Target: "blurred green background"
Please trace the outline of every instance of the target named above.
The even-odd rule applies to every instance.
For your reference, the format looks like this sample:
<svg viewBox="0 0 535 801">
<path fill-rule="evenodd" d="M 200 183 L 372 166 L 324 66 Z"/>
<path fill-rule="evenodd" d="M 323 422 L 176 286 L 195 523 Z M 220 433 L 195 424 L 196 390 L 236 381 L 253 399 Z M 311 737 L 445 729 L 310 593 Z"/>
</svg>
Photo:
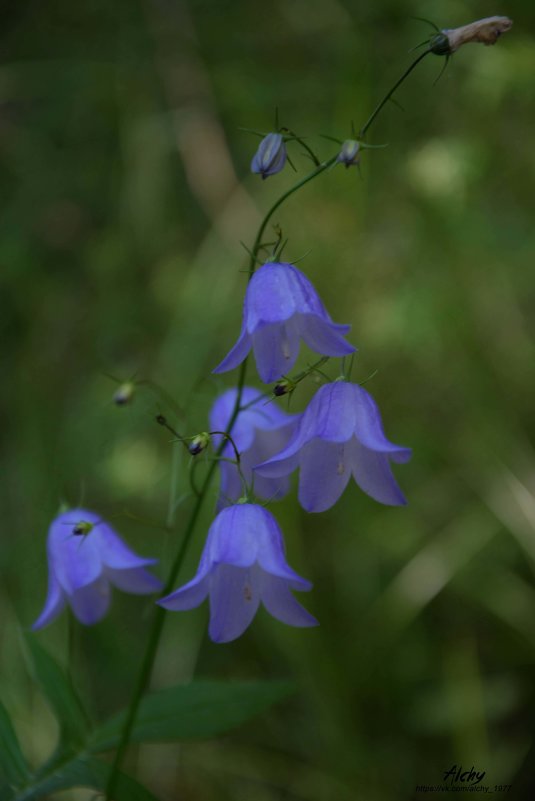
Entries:
<svg viewBox="0 0 535 801">
<path fill-rule="evenodd" d="M 518 776 L 535 738 L 535 519 L 533 254 L 535 6 L 527 0 L 506 2 L 307 0 L 254 3 L 238 0 L 121 0 L 80 3 L 3 3 L 0 80 L 0 265 L 2 348 L 2 520 L 0 605 L 1 691 L 26 752 L 35 765 L 49 755 L 56 725 L 29 674 L 19 636 L 40 612 L 46 589 L 45 532 L 61 501 L 83 503 L 109 517 L 132 546 L 169 564 L 193 502 L 183 502 L 174 532 L 164 533 L 171 458 L 169 438 L 152 420 L 162 410 L 188 434 L 203 430 L 214 395 L 236 377 L 209 375 L 238 335 L 245 282 L 242 241 L 251 246 L 262 213 L 296 178 L 289 168 L 264 183 L 248 169 L 257 141 L 238 127 L 272 130 L 276 105 L 282 123 L 300 132 L 326 159 L 334 148 L 319 133 L 344 138 L 364 122 L 374 104 L 409 63 L 408 49 L 429 34 L 419 15 L 451 28 L 494 13 L 509 14 L 516 25 L 495 47 L 466 46 L 434 86 L 442 61 L 430 55 L 396 96 L 405 111 L 389 104 L 370 131 L 369 141 L 390 146 L 363 154 L 361 172 L 337 168 L 311 184 L 274 215 L 289 240 L 286 252 L 314 281 L 335 321 L 353 323 L 352 340 L 360 347 L 353 377 L 360 381 L 379 370 L 367 386 L 381 407 L 388 436 L 415 449 L 412 462 L 395 470 L 410 503 L 405 509 L 381 507 L 352 485 L 329 513 L 308 516 L 297 505 L 295 493 L 272 508 L 284 529 L 291 566 L 315 582 L 304 602 L 322 623 L 318 630 L 290 630 L 261 612 L 245 636 L 233 644 L 214 646 L 206 637 L 207 608 L 168 617 L 153 686 L 168 686 L 193 676 L 240 678 L 294 677 L 299 689 L 293 699 L 222 740 L 201 744 L 143 747 L 132 758 L 130 769 L 162 799 L 257 801 L 396 801 L 415 797 L 415 785 L 439 783 L 453 763 L 486 771 L 490 785 L 514 782 L 508 798 L 523 798 L 530 771 Z M 100 717 L 126 704 L 150 621 L 151 602 L 117 593 L 106 621 L 78 632 L 74 670 L 79 688 Z M 118 409 L 110 401 L 116 386 L 106 373 L 126 379 L 133 374 L 160 383 L 186 412 L 176 418 L 147 387 L 129 408 Z M 67 614 L 38 636 L 45 647 L 66 660 Z M 180 580 L 191 577 L 214 509 L 209 501 Z M 303 409 L 315 386 L 309 381 L 292 398 L 292 411 Z M 310 168 L 297 147 L 292 151 L 301 176 Z M 91 791 L 58 795 L 58 799 L 90 799 Z"/>
</svg>

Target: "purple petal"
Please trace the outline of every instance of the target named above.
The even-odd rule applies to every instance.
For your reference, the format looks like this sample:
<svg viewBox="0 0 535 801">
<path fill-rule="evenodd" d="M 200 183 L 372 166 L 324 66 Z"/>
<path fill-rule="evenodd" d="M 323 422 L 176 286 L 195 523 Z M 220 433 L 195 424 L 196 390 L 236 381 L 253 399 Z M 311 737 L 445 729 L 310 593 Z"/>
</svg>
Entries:
<svg viewBox="0 0 535 801">
<path fill-rule="evenodd" d="M 232 641 L 241 635 L 249 625 L 257 611 L 260 599 L 258 587 L 258 581 L 257 568 L 245 569 L 226 564 L 219 566 L 214 570 L 210 592 L 210 614 L 209 635 L 212 640 L 219 643 Z"/>
<path fill-rule="evenodd" d="M 299 450 L 302 444 L 300 440 L 296 439 L 287 446 L 282 452 L 268 460 L 255 466 L 254 471 L 265 478 L 276 479 L 288 476 L 299 466 Z"/>
<path fill-rule="evenodd" d="M 94 535 L 97 530 L 96 526 L 88 535 L 76 536 L 72 533 L 72 527 L 82 520 L 86 519 L 72 515 L 67 521 L 57 520 L 53 525 L 53 536 L 49 537 L 48 547 L 50 572 L 54 571 L 59 582 L 68 595 L 80 588 L 91 584 L 98 579 L 102 571 L 102 563 L 98 549 L 95 544 Z"/>
<path fill-rule="evenodd" d="M 37 630 L 42 628 L 52 622 L 61 612 L 65 605 L 65 598 L 58 582 L 52 570 L 50 571 L 49 578 L 48 592 L 44 607 L 40 615 L 32 626 L 32 630 Z"/>
<path fill-rule="evenodd" d="M 301 336 L 309 348 L 319 354 L 330 356 L 336 356 L 340 357 L 355 352 L 356 348 L 348 343 L 343 336 L 350 331 L 351 326 L 347 325 L 336 325 L 333 323 L 314 315 L 308 314 L 304 314 L 299 316 L 299 331 Z"/>
<path fill-rule="evenodd" d="M 259 544 L 259 538 L 263 535 L 261 530 L 262 520 L 255 511 L 262 508 L 252 504 L 238 504 L 222 510 L 215 519 L 210 528 L 205 550 L 211 564 L 217 564 L 222 563 L 244 568 L 252 566 L 257 559 Z"/>
<path fill-rule="evenodd" d="M 291 586 L 297 589 L 309 590 L 312 586 L 310 582 L 299 575 L 286 562 L 284 541 L 281 530 L 274 516 L 266 509 L 259 506 L 251 506 L 255 511 L 255 516 L 257 520 L 258 556 L 258 562 L 262 570 L 289 582 Z"/>
<path fill-rule="evenodd" d="M 206 573 L 202 574 L 198 573 L 193 579 L 182 587 L 165 597 L 156 601 L 157 604 L 167 609 L 174 611 L 184 611 L 192 609 L 198 606 L 204 601 L 208 594 L 209 588 L 209 579 Z"/>
<path fill-rule="evenodd" d="M 213 373 L 221 373 L 229 371 L 240 365 L 249 353 L 251 346 L 251 340 L 245 329 L 243 329 L 236 343 L 232 348 L 224 359 L 220 363 L 217 367 L 212 370 Z"/>
<path fill-rule="evenodd" d="M 399 463 L 408 461 L 411 457 L 412 453 L 411 449 L 393 444 L 385 436 L 378 407 L 371 395 L 362 387 L 355 385 L 351 385 L 354 393 L 356 414 L 355 435 L 362 445 L 372 450 L 387 453 L 391 459 Z"/>
<path fill-rule="evenodd" d="M 290 264 L 280 263 L 267 263 L 257 269 L 252 277 L 247 289 L 245 309 L 245 321 L 248 333 L 252 335 L 259 326 L 271 323 L 282 323 L 290 319 L 300 308 L 302 301 L 302 294 L 298 283 L 296 283 L 293 269 Z"/>
<path fill-rule="evenodd" d="M 146 566 L 155 564 L 158 560 L 154 559 L 141 557 L 131 550 L 113 529 L 107 524 L 103 523 L 88 536 L 92 538 L 95 546 L 98 550 L 102 561 L 108 568 L 119 570 L 139 568 Z"/>
<path fill-rule="evenodd" d="M 309 627 L 319 625 L 317 620 L 295 599 L 285 581 L 281 579 L 264 573 L 261 588 L 261 600 L 269 613 L 278 620 L 286 624 L 298 627 Z"/>
<path fill-rule="evenodd" d="M 294 319 L 284 323 L 275 323 L 264 325 L 256 329 L 252 337 L 252 344 L 259 376 L 264 383 L 270 383 L 277 380 L 293 368 L 299 352 L 299 338 Z"/>
<path fill-rule="evenodd" d="M 129 593 L 140 594 L 148 594 L 158 592 L 162 587 L 162 583 L 158 578 L 142 567 L 137 568 L 123 569 L 106 569 L 105 574 L 111 583 L 119 589 Z"/>
<path fill-rule="evenodd" d="M 299 488 L 299 501 L 305 510 L 309 512 L 319 512 L 327 510 L 336 503 L 346 487 L 351 475 L 351 460 L 347 445 L 337 443 L 325 442 L 320 439 L 315 439 L 305 445 L 301 452 Z"/>
<path fill-rule="evenodd" d="M 352 385 L 342 381 L 338 381 L 322 386 L 313 397 L 304 413 L 299 432 L 301 442 L 305 443 L 316 437 L 332 442 L 346 442 L 354 435 L 356 417 L 355 400 Z"/>
<path fill-rule="evenodd" d="M 82 586 L 74 591 L 69 599 L 74 613 L 78 620 L 85 625 L 93 625 L 103 618 L 108 610 L 111 598 L 111 591 L 109 582 L 103 578 L 88 585 Z"/>
<path fill-rule="evenodd" d="M 406 505 L 406 500 L 393 475 L 388 458 L 385 454 L 371 450 L 361 445 L 355 437 L 350 444 L 352 470 L 355 480 L 362 490 L 379 502 L 388 505 Z"/>
</svg>

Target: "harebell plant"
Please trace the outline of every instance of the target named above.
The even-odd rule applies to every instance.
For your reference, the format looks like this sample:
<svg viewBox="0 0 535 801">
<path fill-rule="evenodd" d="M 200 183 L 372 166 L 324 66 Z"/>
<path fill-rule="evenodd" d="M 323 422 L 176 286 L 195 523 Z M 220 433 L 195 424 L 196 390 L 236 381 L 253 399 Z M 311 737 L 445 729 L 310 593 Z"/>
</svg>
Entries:
<svg viewBox="0 0 535 801">
<path fill-rule="evenodd" d="M 384 429 L 396 440 L 396 420 L 382 420 L 380 399 L 355 379 L 359 342 L 352 341 L 351 320 L 340 320 L 330 312 L 303 268 L 285 259 L 282 231 L 269 229 L 274 213 L 310 183 L 335 170 L 332 180 L 351 180 L 371 152 L 368 131 L 393 95 L 421 61 L 432 55 L 447 60 L 466 43 L 493 44 L 512 24 L 506 17 L 491 17 L 457 29 L 434 30 L 423 49 L 383 97 L 359 129 L 342 132 L 340 138 L 301 136 L 278 121 L 272 130 L 250 132 L 261 140 L 248 151 L 251 173 L 272 185 L 297 169 L 297 179 L 268 209 L 250 245 L 242 298 L 235 298 L 236 334 L 221 344 L 220 363 L 212 365 L 214 374 L 236 375 L 231 386 L 213 398 L 206 430 L 192 432 L 177 400 L 149 379 L 122 382 L 113 397 L 117 407 L 127 407 L 139 391 L 151 390 L 165 407 L 156 420 L 173 438 L 171 493 L 167 526 L 173 530 L 177 514 L 177 469 L 182 453 L 190 465 L 190 508 L 180 521 L 181 535 L 170 563 L 157 566 L 151 539 L 139 556 L 129 544 L 129 529 L 111 516 L 83 508 L 64 508 L 51 523 L 47 542 L 49 585 L 41 613 L 36 602 L 34 630 L 42 630 L 67 613 L 72 625 L 92 626 L 113 613 L 112 591 L 144 595 L 151 612 L 139 622 L 141 651 L 131 661 L 141 663 L 128 704 L 119 717 L 94 728 L 68 679 L 30 635 L 36 668 L 60 718 L 61 737 L 57 749 L 46 764 L 32 773 L 9 730 L 5 731 L 15 758 L 2 798 L 29 801 L 72 786 L 92 786 L 108 800 L 155 797 L 121 771 L 129 743 L 163 738 L 183 738 L 188 694 L 202 692 L 191 685 L 148 693 L 166 617 L 209 603 L 208 635 L 215 643 L 230 643 L 258 625 L 256 615 L 261 606 L 295 637 L 313 637 L 312 632 L 298 630 L 316 627 L 311 576 L 302 577 L 298 560 L 287 560 L 284 535 L 274 512 L 277 500 L 292 494 L 292 474 L 298 473 L 297 501 L 306 512 L 319 514 L 333 507 L 352 478 L 364 493 L 362 503 L 403 506 L 407 501 L 397 479 L 411 496 L 401 465 L 411 459 L 411 448 L 391 442 Z M 202 509 L 209 504 L 215 515 L 207 532 L 197 532 L 205 542 L 197 572 L 185 577 L 180 573 Z M 272 685 L 258 682 L 249 714 L 245 692 L 240 708 L 241 721 L 279 698 Z M 305 409 L 295 397 L 290 410 L 277 405 L 310 378 L 320 384 Z M 209 695 L 199 717 L 208 721 L 207 737 L 231 727 L 213 711 Z M 295 369 L 304 344 L 316 354 L 314 362 Z M 231 690 L 221 681 L 217 690 L 224 701 Z M 111 751 L 108 761 L 98 757 L 101 751 Z M 157 574 L 162 567 L 166 576 L 161 582 Z M 299 175 L 302 155 L 306 171 Z"/>
</svg>

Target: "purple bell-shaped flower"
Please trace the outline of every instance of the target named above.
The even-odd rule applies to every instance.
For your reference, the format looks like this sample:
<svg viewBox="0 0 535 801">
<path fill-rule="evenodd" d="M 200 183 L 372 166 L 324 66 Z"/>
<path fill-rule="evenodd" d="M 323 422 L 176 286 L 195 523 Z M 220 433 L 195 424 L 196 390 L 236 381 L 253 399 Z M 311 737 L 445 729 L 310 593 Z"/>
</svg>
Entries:
<svg viewBox="0 0 535 801">
<path fill-rule="evenodd" d="M 333 506 L 340 497 L 352 475 L 362 490 L 381 503 L 389 505 L 399 505 L 407 503 L 397 484 L 390 466 L 390 461 L 405 462 L 411 458 L 411 449 L 393 444 L 385 436 L 378 407 L 369 393 L 360 386 L 342 380 L 322 386 L 315 394 L 301 418 L 292 439 L 280 453 L 256 467 L 255 471 L 267 478 L 279 478 L 287 476 L 299 467 L 299 501 L 307 512 L 321 512 Z"/>
<path fill-rule="evenodd" d="M 282 533 L 274 517 L 267 509 L 254 504 L 242 503 L 223 509 L 214 520 L 210 528 L 197 573 L 192 580 L 157 603 L 167 609 L 178 611 L 189 610 L 198 606 L 209 596 L 210 602 L 209 637 L 216 642 L 228 642 L 240 636 L 251 623 L 261 602 L 272 616 L 286 624 L 298 627 L 317 626 L 317 621 L 294 598 L 292 590 L 311 590 L 311 584 L 292 570 L 286 562 Z"/>
<path fill-rule="evenodd" d="M 269 262 L 260 267 L 253 275 L 247 288 L 244 304 L 242 328 L 238 341 L 224 359 L 212 372 L 221 373 L 234 369 L 244 360 L 252 347 L 261 380 L 265 383 L 276 381 L 293 368 L 298 356 L 301 338 L 314 352 L 327 356 L 343 356 L 354 352 L 355 348 L 344 339 L 351 326 L 333 323 L 314 287 L 301 271 L 289 263 Z"/>
<path fill-rule="evenodd" d="M 242 411 L 240 411 L 232 429 L 232 438 L 240 454 L 240 465 L 243 476 L 248 485 L 252 485 L 254 477 L 254 495 L 261 499 L 268 500 L 281 499 L 289 490 L 290 481 L 288 477 L 272 479 L 253 475 L 253 467 L 259 463 L 268 459 L 284 448 L 292 435 L 301 415 L 291 415 L 284 412 L 272 401 L 268 401 L 259 390 L 249 387 L 244 387 L 241 400 Z M 219 464 L 221 480 L 218 508 L 236 502 L 243 494 L 242 482 L 236 465 L 222 460 Z M 231 388 L 216 399 L 210 412 L 210 430 L 215 431 L 225 431 L 231 419 L 237 396 L 237 388 Z M 234 454 L 231 444 L 227 441 L 222 452 L 223 456 L 233 458 Z M 213 438 L 215 447 L 219 446 L 222 437 L 216 434 Z"/>
<path fill-rule="evenodd" d="M 93 512 L 83 509 L 70 509 L 54 519 L 49 529 L 47 545 L 49 573 L 48 595 L 42 612 L 31 628 L 37 630 L 51 623 L 69 602 L 77 619 L 85 625 L 92 625 L 104 617 L 109 608 L 112 585 L 126 592 L 137 594 L 149 594 L 161 589 L 162 584 L 156 577 L 146 570 L 147 566 L 155 564 L 158 560 L 139 557 L 127 546 L 110 525 Z"/>
</svg>

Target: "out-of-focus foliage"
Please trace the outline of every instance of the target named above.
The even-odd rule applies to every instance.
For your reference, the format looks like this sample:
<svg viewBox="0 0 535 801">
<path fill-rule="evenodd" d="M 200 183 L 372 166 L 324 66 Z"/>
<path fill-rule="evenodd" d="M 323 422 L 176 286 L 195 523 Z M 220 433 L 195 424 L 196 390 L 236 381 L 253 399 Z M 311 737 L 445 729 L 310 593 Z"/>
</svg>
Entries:
<svg viewBox="0 0 535 801">
<path fill-rule="evenodd" d="M 1 690 L 23 751 L 34 767 L 48 755 L 56 726 L 23 660 L 19 632 L 36 618 L 46 589 L 45 536 L 62 500 L 101 510 L 140 553 L 159 556 L 168 567 L 192 502 L 180 503 L 173 533 L 165 532 L 171 457 L 169 437 L 152 419 L 162 410 L 183 433 L 205 431 L 207 412 L 218 390 L 231 385 L 233 375 L 216 379 L 209 374 L 237 337 L 246 278 L 242 270 L 263 211 L 297 179 L 289 168 L 263 182 L 248 169 L 258 141 L 238 127 L 273 130 L 275 113 L 327 158 L 335 147 L 319 133 L 347 139 L 409 62 L 408 49 L 429 34 L 421 15 L 449 28 L 494 13 L 509 13 L 516 25 L 495 47 L 465 46 L 434 86 L 442 62 L 429 56 L 397 95 L 404 111 L 390 103 L 370 132 L 369 141 L 388 148 L 362 151 L 361 173 L 337 167 L 290 200 L 274 217 L 289 240 L 284 257 L 300 261 L 336 320 L 353 323 L 352 339 L 359 348 L 353 375 L 359 382 L 378 370 L 367 386 L 379 403 L 390 438 L 414 448 L 413 462 L 396 470 L 410 505 L 405 509 L 381 507 L 351 485 L 338 505 L 323 515 L 305 515 L 294 496 L 271 507 L 284 529 L 291 564 L 316 585 L 306 604 L 322 623 L 316 630 L 290 630 L 261 614 L 241 641 L 220 647 L 206 641 L 206 610 L 169 615 L 153 685 L 162 688 L 196 676 L 223 679 L 293 678 L 298 695 L 223 740 L 184 746 L 143 746 L 132 753 L 128 770 L 160 799 L 272 801 L 276 799 L 397 801 L 413 797 L 415 784 L 437 784 L 454 762 L 486 771 L 489 784 L 513 783 L 533 743 L 535 615 L 534 299 L 533 255 L 535 8 L 528 0 L 511 0 L 504 8 L 469 2 L 289 0 L 261 4 L 235 0 L 120 0 L 109 3 L 26 2 L 4 6 L 0 69 L 0 222 L 2 415 Z M 125 707 L 151 620 L 151 600 L 116 595 L 109 618 L 94 628 L 73 631 L 70 668 L 79 691 L 98 719 Z M 134 376 L 160 383 L 184 412 L 175 414 L 150 385 L 139 385 L 132 403 L 119 409 L 110 401 L 118 386 L 107 374 L 124 381 Z M 68 662 L 67 615 L 40 635 L 40 642 Z M 213 509 L 208 503 L 181 579 L 192 576 Z M 310 382 L 292 394 L 291 410 L 302 410 L 315 386 Z M 290 145 L 290 154 L 303 176 L 311 164 Z M 184 453 L 180 493 L 188 486 Z M 62 798 L 90 799 L 89 790 Z"/>
</svg>

